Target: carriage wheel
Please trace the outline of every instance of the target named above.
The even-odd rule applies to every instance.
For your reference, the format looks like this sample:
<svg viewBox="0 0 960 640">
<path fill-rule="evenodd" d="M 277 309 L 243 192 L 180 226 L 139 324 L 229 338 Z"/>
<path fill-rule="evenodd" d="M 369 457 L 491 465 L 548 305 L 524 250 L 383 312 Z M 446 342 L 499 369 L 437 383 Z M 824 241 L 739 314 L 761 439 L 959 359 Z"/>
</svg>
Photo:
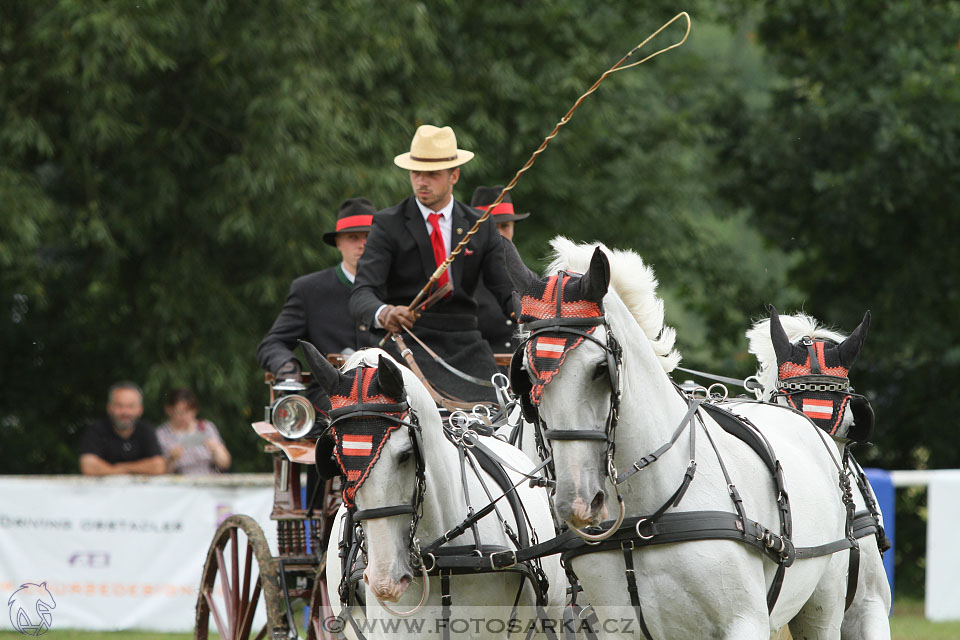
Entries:
<svg viewBox="0 0 960 640">
<path fill-rule="evenodd" d="M 310 604 L 310 619 L 307 631 L 307 640 L 334 640 L 338 635 L 333 632 L 337 631 L 336 623 L 332 622 L 334 618 L 332 609 L 327 591 L 326 566 L 326 553 L 320 563 L 313 584 L 313 589 Z"/>
<path fill-rule="evenodd" d="M 286 627 L 276 565 L 261 528 L 252 518 L 244 515 L 233 515 L 224 520 L 215 533 L 205 561 L 196 608 L 195 640 L 207 640 L 211 618 L 222 640 L 245 640 L 249 638 L 274 638 L 278 629 L 285 636 Z M 262 600 L 265 607 L 267 620 L 264 626 L 255 632 L 252 628 L 255 614 Z"/>
</svg>

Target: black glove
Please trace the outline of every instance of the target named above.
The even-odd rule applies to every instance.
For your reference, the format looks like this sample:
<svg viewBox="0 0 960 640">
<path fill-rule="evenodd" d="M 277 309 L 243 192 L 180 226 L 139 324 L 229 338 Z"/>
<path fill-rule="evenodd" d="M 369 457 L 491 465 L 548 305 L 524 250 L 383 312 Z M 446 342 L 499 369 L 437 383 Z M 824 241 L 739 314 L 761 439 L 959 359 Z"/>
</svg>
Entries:
<svg viewBox="0 0 960 640">
<path fill-rule="evenodd" d="M 279 368 L 275 374 L 276 380 L 290 380 L 301 381 L 301 371 L 300 366 L 297 360 L 290 360 L 285 363 Z"/>
</svg>

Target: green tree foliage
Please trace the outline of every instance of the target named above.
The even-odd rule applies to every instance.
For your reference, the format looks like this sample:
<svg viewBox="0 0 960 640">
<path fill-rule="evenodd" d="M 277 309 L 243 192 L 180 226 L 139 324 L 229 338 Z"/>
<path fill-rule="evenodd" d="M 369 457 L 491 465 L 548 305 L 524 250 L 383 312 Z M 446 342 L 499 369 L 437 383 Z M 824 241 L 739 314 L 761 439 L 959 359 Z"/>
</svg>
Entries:
<svg viewBox="0 0 960 640">
<path fill-rule="evenodd" d="M 869 393 L 877 413 L 876 445 L 857 454 L 865 462 L 891 469 L 948 468 L 960 465 L 960 450 L 953 429 L 955 409 L 951 390 L 960 384 L 960 357 L 956 315 L 960 307 L 960 259 L 953 238 L 960 216 L 960 48 L 956 26 L 960 20 L 960 3 L 954 0 L 916 4 L 901 2 L 859 3 L 785 1 L 767 5 L 757 32 L 777 73 L 769 103 L 752 106 L 734 104 L 728 113 L 730 130 L 740 132 L 723 155 L 734 168 L 726 188 L 733 203 L 754 207 L 763 235 L 786 251 L 802 251 L 803 259 L 791 270 L 790 279 L 806 293 L 805 309 L 820 318 L 850 331 L 867 308 L 874 312 L 870 335 L 853 374 L 857 389 Z M 897 534 L 898 582 L 910 592 L 922 590 L 923 528 L 917 513 L 925 510 L 913 491 L 900 500 Z"/>
<path fill-rule="evenodd" d="M 802 249 L 806 257 L 791 271 L 791 279 L 807 293 L 806 308 L 819 318 L 851 330 L 867 308 L 873 311 L 874 325 L 855 375 L 859 387 L 873 391 L 879 418 L 877 461 L 892 468 L 914 468 L 920 461 L 933 467 L 956 466 L 960 453 L 950 429 L 942 428 L 952 420 L 948 390 L 960 380 L 955 313 L 960 307 L 960 257 L 949 238 L 959 220 L 960 192 L 960 55 L 956 27 L 960 14 L 960 1 L 928 3 L 921 10 L 907 3 L 887 2 L 870 11 L 846 2 L 807 3 L 796 0 L 767 9 L 758 33 L 779 73 L 769 106 L 743 112 L 741 144 L 733 147 L 732 163 L 742 168 L 742 179 L 734 184 L 738 201 L 752 203 L 765 236 L 786 250 Z"/>
<path fill-rule="evenodd" d="M 162 392 L 177 384 L 197 390 L 202 414 L 219 423 L 241 471 L 270 468 L 248 423 L 260 418 L 266 394 L 253 352 L 278 311 L 292 277 L 333 263 L 336 254 L 320 241 L 342 199 L 363 194 L 383 208 L 408 194 L 407 175 L 391 164 L 421 122 L 453 124 L 463 147 L 478 151 L 477 159 L 466 167 L 457 194 L 467 201 L 475 185 L 506 183 L 575 100 L 602 72 L 676 12 L 665 3 L 495 2 L 473 3 L 279 0 L 268 4 L 210 0 L 109 2 L 11 0 L 0 5 L 0 328 L 4 383 L 0 384 L 0 447 L 4 472 L 58 473 L 76 470 L 75 443 L 84 420 L 102 411 L 106 387 L 116 379 L 132 378 L 145 385 L 148 417 L 160 420 Z M 513 199 L 533 216 L 518 227 L 519 245 L 532 260 L 545 258 L 547 239 L 557 234 L 637 249 L 657 270 L 689 364 L 748 373 L 741 331 L 767 300 L 800 300 L 784 279 L 797 253 L 768 248 L 751 224 L 749 202 L 731 203 L 718 192 L 726 159 L 717 153 L 730 138 L 729 104 L 760 100 L 762 60 L 743 32 L 710 23 L 724 17 L 706 1 L 689 9 L 697 22 L 687 45 L 633 70 L 613 75 L 584 105 L 520 182 Z M 680 38 L 679 23 L 644 48 L 643 54 Z"/>
</svg>

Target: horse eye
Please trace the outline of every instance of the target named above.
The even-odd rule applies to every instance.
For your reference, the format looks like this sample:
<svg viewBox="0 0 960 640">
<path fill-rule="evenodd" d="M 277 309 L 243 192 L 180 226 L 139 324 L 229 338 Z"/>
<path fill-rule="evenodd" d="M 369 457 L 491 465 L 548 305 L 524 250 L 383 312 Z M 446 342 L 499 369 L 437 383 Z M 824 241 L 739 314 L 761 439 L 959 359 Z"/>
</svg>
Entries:
<svg viewBox="0 0 960 640">
<path fill-rule="evenodd" d="M 411 450 L 405 450 L 399 454 L 398 459 L 398 463 L 402 464 L 406 462 L 410 459 L 411 455 Z"/>
<path fill-rule="evenodd" d="M 602 376 L 608 374 L 608 364 L 605 362 L 598 364 L 594 371 L 592 378 L 594 380 L 596 380 Z"/>
</svg>

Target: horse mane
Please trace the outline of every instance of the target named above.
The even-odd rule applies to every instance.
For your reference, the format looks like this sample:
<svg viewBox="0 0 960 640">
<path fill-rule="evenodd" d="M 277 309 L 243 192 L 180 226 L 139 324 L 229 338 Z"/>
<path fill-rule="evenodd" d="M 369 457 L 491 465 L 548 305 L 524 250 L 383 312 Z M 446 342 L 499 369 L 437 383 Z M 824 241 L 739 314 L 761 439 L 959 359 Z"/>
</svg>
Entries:
<svg viewBox="0 0 960 640">
<path fill-rule="evenodd" d="M 759 366 L 757 376 L 763 386 L 764 399 L 768 399 L 776 385 L 778 374 L 777 360 L 770 333 L 770 318 L 765 318 L 754 323 L 752 327 L 745 332 L 749 345 L 748 351 L 757 358 Z M 796 343 L 805 336 L 818 340 L 829 340 L 840 344 L 848 335 L 824 326 L 815 318 L 801 311 L 791 315 L 780 315 L 780 321 L 791 344 Z"/>
<path fill-rule="evenodd" d="M 605 253 L 609 261 L 611 274 L 610 290 L 618 296 L 649 341 L 663 369 L 669 373 L 680 363 L 681 355 L 674 348 L 676 333 L 675 329 L 664 325 L 664 303 L 656 294 L 658 282 L 653 271 L 635 252 L 627 250 L 612 250 L 601 243 L 577 244 L 562 236 L 558 236 L 550 242 L 553 249 L 552 261 L 547 270 L 548 274 L 564 269 L 583 274 L 589 267 L 594 250 L 598 247 Z"/>
</svg>

